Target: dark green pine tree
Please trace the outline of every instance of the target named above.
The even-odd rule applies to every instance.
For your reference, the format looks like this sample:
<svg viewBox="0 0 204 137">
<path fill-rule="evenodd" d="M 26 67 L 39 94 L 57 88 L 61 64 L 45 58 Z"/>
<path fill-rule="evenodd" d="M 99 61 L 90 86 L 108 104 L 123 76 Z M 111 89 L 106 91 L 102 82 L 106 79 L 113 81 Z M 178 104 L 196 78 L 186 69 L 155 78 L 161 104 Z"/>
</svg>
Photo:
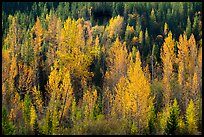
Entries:
<svg viewBox="0 0 204 137">
<path fill-rule="evenodd" d="M 39 126 L 37 120 L 36 118 L 33 126 L 34 130 L 34 134 L 36 135 L 40 135 L 40 131 Z"/>
<path fill-rule="evenodd" d="M 165 131 L 167 135 L 176 135 L 176 133 L 178 129 L 178 120 L 180 112 L 180 110 L 176 99 L 174 99 L 174 102 L 172 107 L 171 108 L 170 116 L 167 121 L 167 125 Z"/>
<path fill-rule="evenodd" d="M 2 109 L 2 134 L 5 135 L 12 135 L 16 134 L 15 129 L 15 127 L 12 122 L 9 121 L 8 116 L 8 112 L 5 106 L 3 104 Z"/>
<path fill-rule="evenodd" d="M 192 25 L 193 28 L 192 29 L 193 34 L 194 34 L 196 41 L 198 40 L 199 30 L 199 19 L 197 15 L 194 17 L 193 27 Z"/>
<path fill-rule="evenodd" d="M 187 38 L 189 39 L 192 32 L 191 26 L 191 22 L 189 16 L 188 16 L 186 30 Z"/>
</svg>

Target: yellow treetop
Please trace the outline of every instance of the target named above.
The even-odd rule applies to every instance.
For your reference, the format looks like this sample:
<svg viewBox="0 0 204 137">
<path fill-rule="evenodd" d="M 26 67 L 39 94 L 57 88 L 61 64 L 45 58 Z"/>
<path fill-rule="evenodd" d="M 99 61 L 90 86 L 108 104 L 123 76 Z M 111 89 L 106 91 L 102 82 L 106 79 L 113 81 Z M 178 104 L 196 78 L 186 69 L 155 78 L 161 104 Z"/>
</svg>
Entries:
<svg viewBox="0 0 204 137">
<path fill-rule="evenodd" d="M 30 125 L 32 130 L 33 130 L 33 126 L 36 119 L 37 119 L 37 115 L 34 107 L 32 104 L 30 112 Z"/>
<path fill-rule="evenodd" d="M 107 70 L 105 76 L 106 74 L 105 80 L 107 83 L 108 84 L 105 86 L 109 86 L 110 90 L 114 90 L 113 89 L 118 82 L 121 76 L 126 76 L 127 72 L 127 68 L 128 60 L 127 61 L 128 56 L 127 49 L 126 50 L 126 45 L 121 43 L 119 40 L 119 38 L 116 38 L 116 41 L 115 41 L 110 49 L 109 51 L 108 49 L 108 58 L 106 58 L 107 66 Z"/>
<path fill-rule="evenodd" d="M 173 65 L 175 61 L 174 44 L 174 39 L 172 38 L 172 34 L 170 31 L 168 34 L 168 37 L 165 38 L 165 41 L 162 47 L 161 52 L 161 57 L 163 65 L 163 76 L 164 92 L 165 92 L 164 95 L 164 104 L 169 103 L 170 103 L 171 96 L 171 92 L 170 83 L 173 73 Z"/>
<path fill-rule="evenodd" d="M 116 35 L 122 32 L 121 31 L 123 23 L 124 18 L 118 15 L 117 17 L 112 17 L 109 22 L 109 26 L 107 26 L 106 30 L 108 33 L 108 37 L 111 38 L 118 36 Z"/>
<path fill-rule="evenodd" d="M 36 23 L 34 27 L 34 31 L 36 35 L 35 41 L 34 52 L 36 54 L 40 52 L 41 52 L 41 48 L 42 48 L 41 44 L 43 39 L 43 29 L 41 25 L 41 23 L 38 17 L 37 16 L 37 20 Z"/>
</svg>

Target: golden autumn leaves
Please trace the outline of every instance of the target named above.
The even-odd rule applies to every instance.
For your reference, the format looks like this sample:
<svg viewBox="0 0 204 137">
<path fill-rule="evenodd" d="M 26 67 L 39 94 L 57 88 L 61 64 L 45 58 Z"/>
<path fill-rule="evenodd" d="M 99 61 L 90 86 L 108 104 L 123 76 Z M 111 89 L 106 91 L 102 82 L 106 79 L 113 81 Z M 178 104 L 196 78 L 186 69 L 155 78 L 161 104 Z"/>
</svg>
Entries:
<svg viewBox="0 0 204 137">
<path fill-rule="evenodd" d="M 39 17 L 32 29 L 29 43 L 33 49 L 34 59 L 28 64 L 17 61 L 17 55 L 11 51 L 14 50 L 16 42 L 16 36 L 12 37 L 12 27 L 15 27 L 15 18 L 12 19 L 12 23 L 9 34 L 4 43 L 10 45 L 10 50 L 3 50 L 3 66 L 8 67 L 8 71 L 3 67 L 3 82 L 2 86 L 3 94 L 3 101 L 9 104 L 10 114 L 10 119 L 14 121 L 18 112 L 25 109 L 25 107 L 21 100 L 19 94 L 14 90 L 15 77 L 19 74 L 18 86 L 21 91 L 25 89 L 31 94 L 32 100 L 30 111 L 30 118 L 27 118 L 27 123 L 33 131 L 36 120 L 45 119 L 39 122 L 43 127 L 43 134 L 57 134 L 58 129 L 64 124 L 70 124 L 72 120 L 75 125 L 81 122 L 90 123 L 94 118 L 96 109 L 101 92 L 92 85 L 88 85 L 94 73 L 90 71 L 90 66 L 94 60 L 100 60 L 102 52 L 106 56 L 104 60 L 107 68 L 103 77 L 104 82 L 102 92 L 102 113 L 107 121 L 112 118 L 121 119 L 127 119 L 131 124 L 131 133 L 138 134 L 142 133 L 144 129 L 148 128 L 151 119 L 155 119 L 154 112 L 154 96 L 151 96 L 151 84 L 150 75 L 148 65 L 143 69 L 139 50 L 133 46 L 132 52 L 127 50 L 127 43 L 119 39 L 116 32 L 120 32 L 122 26 L 123 18 L 119 16 L 111 19 L 109 25 L 105 30 L 107 37 L 115 41 L 106 45 L 100 45 L 99 35 L 93 40 L 91 36 L 92 33 L 90 24 L 81 19 L 76 20 L 69 18 L 63 23 L 54 15 L 47 15 L 45 20 L 49 22 L 48 30 L 44 29 Z M 174 40 L 171 32 L 168 33 L 167 25 L 165 22 L 164 32 L 166 36 L 161 49 L 161 58 L 163 65 L 163 74 L 162 85 L 164 98 L 163 99 L 164 108 L 162 114 L 159 114 L 160 119 L 159 124 L 165 128 L 167 119 L 170 115 L 170 106 L 174 98 L 176 97 L 183 112 L 187 109 L 189 117 L 187 116 L 189 123 L 189 127 L 195 126 L 194 115 L 189 112 L 192 110 L 193 105 L 191 100 L 189 107 L 188 106 L 190 99 L 199 107 L 200 91 L 202 87 L 202 46 L 197 49 L 195 39 L 192 34 L 188 41 L 186 35 L 180 36 L 179 41 Z M 48 77 L 48 81 L 44 84 L 48 98 L 45 103 L 42 93 L 43 93 L 39 87 L 39 72 L 44 64 Z M 42 56 L 43 44 L 44 39 L 48 42 L 49 48 L 46 54 L 47 58 L 43 65 Z M 179 86 L 179 90 L 173 89 L 172 81 L 178 82 Z M 85 33 L 84 29 L 88 27 L 87 38 L 84 37 Z M 49 125 L 52 125 L 52 133 L 49 133 Z M 132 27 L 127 27 L 128 31 L 133 31 Z M 180 119 L 180 128 L 184 125 Z M 144 36 L 148 36 L 147 30 Z M 13 43 L 8 40 L 14 39 Z M 176 52 L 176 43 L 178 48 Z M 77 89 L 78 86 L 82 89 Z"/>
</svg>

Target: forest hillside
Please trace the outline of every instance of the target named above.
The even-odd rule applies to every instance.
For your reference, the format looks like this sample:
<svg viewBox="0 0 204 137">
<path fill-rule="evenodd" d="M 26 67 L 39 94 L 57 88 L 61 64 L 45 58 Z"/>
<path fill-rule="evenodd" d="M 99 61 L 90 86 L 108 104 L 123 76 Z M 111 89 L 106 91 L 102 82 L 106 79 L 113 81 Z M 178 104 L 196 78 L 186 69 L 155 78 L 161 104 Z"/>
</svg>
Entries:
<svg viewBox="0 0 204 137">
<path fill-rule="evenodd" d="M 202 134 L 202 2 L 197 2 L 2 2 L 2 134 L 25 135 L 44 135 L 107 134 L 156 135 L 173 135 Z"/>
</svg>

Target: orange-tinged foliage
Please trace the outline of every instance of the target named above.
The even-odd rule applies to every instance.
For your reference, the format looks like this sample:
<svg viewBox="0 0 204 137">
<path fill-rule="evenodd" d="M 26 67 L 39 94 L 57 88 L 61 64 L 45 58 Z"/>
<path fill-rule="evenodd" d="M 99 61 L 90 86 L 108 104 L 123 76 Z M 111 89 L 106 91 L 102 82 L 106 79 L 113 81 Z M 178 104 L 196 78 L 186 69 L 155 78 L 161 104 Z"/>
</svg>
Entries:
<svg viewBox="0 0 204 137">
<path fill-rule="evenodd" d="M 108 58 L 106 59 L 107 65 L 107 71 L 105 75 L 105 79 L 106 83 L 105 87 L 109 86 L 109 89 L 112 91 L 115 86 L 118 82 L 121 76 L 126 76 L 127 74 L 127 69 L 128 59 L 127 61 L 128 56 L 126 46 L 120 42 L 118 38 L 116 40 L 108 52 Z"/>
<path fill-rule="evenodd" d="M 200 91 L 202 88 L 202 47 L 200 47 L 198 53 L 198 57 L 197 61 L 198 67 L 198 79 L 200 87 Z"/>
<path fill-rule="evenodd" d="M 116 113 L 116 117 L 131 118 L 137 123 L 137 127 L 140 131 L 142 128 L 147 126 L 147 116 L 149 109 L 149 103 L 153 102 L 152 101 L 150 97 L 150 84 L 145 75 L 142 69 L 141 64 L 139 51 L 137 51 L 136 56 L 136 61 L 135 63 L 131 62 L 129 66 L 128 71 L 127 78 L 123 77 L 120 79 L 115 89 L 116 93 L 112 111 Z"/>
<path fill-rule="evenodd" d="M 73 98 L 73 91 L 70 79 L 70 73 L 68 72 L 64 72 L 64 75 L 62 79 L 62 82 L 60 90 L 61 98 L 62 104 L 61 109 L 62 107 L 62 114 L 63 112 L 62 116 L 65 117 L 67 116 L 68 112 L 68 111 L 71 107 L 71 103 Z"/>
<path fill-rule="evenodd" d="M 106 27 L 106 31 L 108 32 L 108 38 L 110 38 L 117 37 L 117 33 L 119 35 L 121 32 L 123 25 L 122 27 L 124 19 L 124 18 L 118 15 L 117 17 L 112 17 L 109 22 L 109 25 L 110 26 Z"/>
<path fill-rule="evenodd" d="M 192 98 L 195 100 L 197 100 L 199 91 L 200 82 L 199 81 L 203 78 L 198 78 L 199 70 L 199 57 L 197 50 L 196 43 L 193 33 L 187 41 L 187 37 L 185 33 L 184 33 L 182 38 L 181 34 L 179 38 L 178 51 L 178 81 L 180 85 L 181 91 L 182 96 L 181 97 L 182 102 L 184 106 L 184 111 L 187 107 L 188 101 Z"/>
<path fill-rule="evenodd" d="M 191 87 L 192 85 L 191 90 L 191 97 L 189 98 L 192 98 L 195 103 L 198 99 L 199 97 L 199 85 L 200 87 L 198 80 L 197 72 L 195 70 L 193 77 L 193 81 Z"/>
<path fill-rule="evenodd" d="M 56 54 L 57 49 L 61 39 L 61 33 L 62 23 L 60 19 L 55 16 L 57 15 L 50 15 L 49 18 L 50 18 L 49 20 L 47 33 L 45 37 L 46 41 L 49 45 L 47 55 L 47 65 L 46 65 L 48 73 L 49 74 L 51 70 L 51 67 L 55 66 L 54 65 L 54 60 L 55 60 L 57 55 Z"/>
<path fill-rule="evenodd" d="M 17 134 L 38 134 L 36 130 L 40 129 L 39 132 L 43 134 L 67 134 L 88 133 L 94 129 L 94 133 L 105 134 L 125 133 L 129 134 L 165 134 L 165 129 L 168 124 L 168 120 L 172 115 L 171 110 L 172 108 L 171 103 L 173 98 L 177 98 L 181 111 L 178 121 L 178 134 L 183 133 L 187 131 L 191 134 L 197 134 L 201 131 L 202 117 L 202 98 L 202 32 L 200 29 L 202 26 L 202 21 L 197 16 L 194 20 L 193 34 L 186 36 L 186 32 L 180 36 L 178 41 L 175 40 L 185 27 L 182 23 L 179 26 L 178 32 L 171 33 L 172 25 L 169 21 L 170 29 L 165 19 L 163 25 L 160 21 L 162 17 L 155 4 L 149 4 L 155 8 L 150 9 L 151 13 L 147 16 L 140 14 L 140 10 L 134 8 L 135 4 L 131 3 L 119 4 L 113 3 L 112 11 L 115 16 L 109 20 L 108 13 L 106 19 L 100 21 L 100 17 L 91 17 L 98 14 L 93 5 L 98 6 L 98 3 L 85 5 L 84 11 L 91 6 L 90 11 L 93 7 L 94 14 L 90 13 L 89 18 L 86 12 L 78 14 L 76 8 L 84 4 L 69 3 L 61 4 L 55 14 L 55 8 L 47 9 L 56 5 L 45 5 L 42 8 L 43 3 L 39 3 L 39 7 L 35 4 L 32 8 L 40 10 L 47 12 L 36 18 L 36 22 L 32 19 L 31 24 L 27 24 L 30 19 L 31 14 L 36 13 L 31 11 L 30 15 L 18 12 L 12 15 L 1 13 L 6 18 L 2 20 L 3 25 L 2 58 L 2 104 L 4 107 L 3 121 L 4 126 L 2 132 L 4 135 L 6 127 L 10 133 L 12 125 Z M 151 57 L 151 45 L 158 45 L 161 49 L 160 58 L 156 49 L 155 53 L 155 63 Z M 152 73 L 159 76 L 158 82 L 154 85 L 154 77 L 150 78 L 149 65 L 152 59 Z M 168 9 L 166 19 L 172 19 L 171 13 L 176 11 Z M 73 10 L 73 12 L 61 12 L 63 5 L 69 10 Z M 141 62 L 140 52 L 143 58 L 145 62 Z M 184 12 L 180 9 L 179 13 L 180 15 Z M 159 31 L 164 31 L 158 36 Z M 124 14 L 122 14 L 122 8 L 124 8 Z M 176 102 L 173 106 L 179 106 Z M 158 5 L 160 8 L 165 5 Z M 83 15 L 86 18 L 79 18 Z M 106 20 L 109 23 L 103 24 Z M 164 37 L 164 42 L 161 48 L 161 46 Z M 98 26 L 102 22 L 103 25 Z M 144 46 L 142 49 L 140 45 Z"/>
<path fill-rule="evenodd" d="M 19 72 L 18 88 L 21 90 L 25 90 L 29 91 L 32 90 L 33 84 L 32 79 L 33 81 L 33 72 L 32 68 L 27 66 L 27 65 L 24 64 L 19 62 L 18 68 Z"/>
<path fill-rule="evenodd" d="M 189 63 L 188 64 L 190 77 L 193 78 L 193 74 L 195 70 L 195 67 L 197 59 L 196 60 L 197 56 L 197 51 L 196 42 L 193 34 L 192 34 L 189 39 L 188 41 L 189 53 Z"/>
<path fill-rule="evenodd" d="M 163 65 L 163 76 L 164 92 L 165 92 L 164 95 L 164 103 L 166 104 L 170 103 L 171 97 L 172 97 L 171 93 L 172 93 L 171 91 L 170 82 L 172 78 L 173 74 L 173 65 L 175 61 L 174 44 L 174 40 L 172 36 L 172 34 L 170 31 L 168 34 L 168 37 L 165 38 L 165 41 L 162 47 L 161 52 L 161 57 Z"/>
<path fill-rule="evenodd" d="M 41 45 L 43 38 L 43 27 L 42 29 L 41 23 L 38 17 L 37 16 L 37 20 L 36 23 L 34 27 L 34 31 L 36 35 L 35 41 L 34 52 L 35 54 L 39 54 L 37 53 L 41 52 L 41 47 L 42 49 Z"/>
<path fill-rule="evenodd" d="M 130 93 L 131 98 L 134 100 L 132 106 L 132 114 L 135 119 L 136 120 L 138 125 L 140 125 L 141 126 L 137 128 L 139 129 L 142 127 L 146 126 L 147 118 L 146 120 L 147 115 L 149 102 L 153 101 L 150 98 L 150 85 L 144 74 L 144 73 L 142 70 L 141 64 L 139 51 L 137 51 L 136 56 L 136 62 L 132 64 L 133 65 L 129 67 L 128 72 L 128 90 Z M 135 78 L 136 77 L 138 78 Z"/>
<path fill-rule="evenodd" d="M 43 110 L 43 103 L 42 96 L 40 92 L 36 87 L 37 86 L 35 86 L 32 91 L 34 99 L 34 104 L 36 107 L 38 111 L 38 112 L 42 112 Z"/>
</svg>

